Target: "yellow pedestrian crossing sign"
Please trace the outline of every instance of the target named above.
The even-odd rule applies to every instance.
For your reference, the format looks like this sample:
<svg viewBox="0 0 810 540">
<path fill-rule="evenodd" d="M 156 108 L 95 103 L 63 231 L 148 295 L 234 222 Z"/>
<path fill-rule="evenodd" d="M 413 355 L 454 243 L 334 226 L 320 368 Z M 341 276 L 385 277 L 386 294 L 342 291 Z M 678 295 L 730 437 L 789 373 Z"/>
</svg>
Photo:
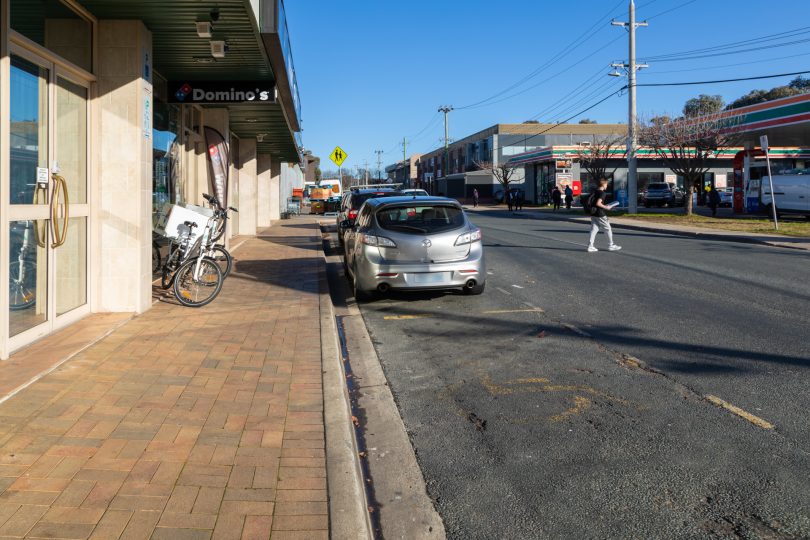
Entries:
<svg viewBox="0 0 810 540">
<path fill-rule="evenodd" d="M 347 156 L 346 152 L 337 145 L 329 157 L 338 167 L 341 167 Z"/>
</svg>

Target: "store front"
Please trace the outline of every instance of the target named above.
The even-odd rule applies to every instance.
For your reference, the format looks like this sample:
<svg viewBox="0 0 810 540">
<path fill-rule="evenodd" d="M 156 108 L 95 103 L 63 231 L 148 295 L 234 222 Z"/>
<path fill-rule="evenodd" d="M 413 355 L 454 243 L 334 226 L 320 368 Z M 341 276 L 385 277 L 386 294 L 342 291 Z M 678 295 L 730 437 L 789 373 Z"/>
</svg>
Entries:
<svg viewBox="0 0 810 540">
<path fill-rule="evenodd" d="M 152 2 L 100 0 L 0 0 L 0 258 L 0 316 L 0 359 L 53 332 L 95 312 L 143 312 L 152 304 L 151 248 L 153 223 L 166 204 L 203 203 L 202 194 L 212 190 L 207 130 L 221 134 L 223 155 L 229 156 L 225 179 L 232 206 L 246 205 L 229 231 L 252 234 L 279 216 L 271 201 L 283 198 L 278 193 L 281 161 L 300 162 L 300 109 L 282 0 L 240 0 L 221 13 L 217 1 L 177 0 L 158 7 Z M 206 92 L 185 96 L 176 87 L 262 89 L 262 99 L 252 99 L 250 92 Z M 199 21 L 210 19 L 209 35 L 200 32 Z"/>
</svg>

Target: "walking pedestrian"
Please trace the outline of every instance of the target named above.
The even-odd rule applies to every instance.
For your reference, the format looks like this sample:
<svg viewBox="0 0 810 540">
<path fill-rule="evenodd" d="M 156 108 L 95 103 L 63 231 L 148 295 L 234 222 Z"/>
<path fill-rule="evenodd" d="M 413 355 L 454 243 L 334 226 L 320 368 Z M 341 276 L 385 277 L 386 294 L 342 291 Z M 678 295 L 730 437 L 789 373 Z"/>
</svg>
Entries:
<svg viewBox="0 0 810 540">
<path fill-rule="evenodd" d="M 525 198 L 524 191 L 520 190 L 515 193 L 516 203 L 516 208 L 518 211 L 522 211 Z"/>
<path fill-rule="evenodd" d="M 712 217 L 716 217 L 717 209 L 720 204 L 721 200 L 719 193 L 713 185 L 708 194 L 708 205 L 711 209 Z"/>
<path fill-rule="evenodd" d="M 558 210 L 560 207 L 562 198 L 562 194 L 557 185 L 555 185 L 553 189 L 552 194 L 553 207 L 554 211 Z"/>
<path fill-rule="evenodd" d="M 511 192 L 511 190 L 506 190 L 505 195 L 506 203 L 507 201 L 508 210 L 511 211 L 513 210 L 513 196 Z"/>
<path fill-rule="evenodd" d="M 613 238 L 612 230 L 607 216 L 607 212 L 610 208 L 604 203 L 605 197 L 605 191 L 609 181 L 605 178 L 601 178 L 598 184 L 598 188 L 589 197 L 589 211 L 591 215 L 591 226 L 589 242 L 587 251 L 592 253 L 598 251 L 594 244 L 597 235 L 600 230 L 606 234 L 609 242 L 608 251 L 617 251 L 622 248 L 615 244 Z"/>
<path fill-rule="evenodd" d="M 473 193 L 473 201 L 474 207 L 477 207 L 478 206 L 479 198 L 479 193 L 477 189 L 478 188 L 474 188 Z"/>
<path fill-rule="evenodd" d="M 573 191 L 570 185 L 566 185 L 565 190 L 565 199 L 566 209 L 571 209 L 571 205 L 573 200 Z"/>
</svg>

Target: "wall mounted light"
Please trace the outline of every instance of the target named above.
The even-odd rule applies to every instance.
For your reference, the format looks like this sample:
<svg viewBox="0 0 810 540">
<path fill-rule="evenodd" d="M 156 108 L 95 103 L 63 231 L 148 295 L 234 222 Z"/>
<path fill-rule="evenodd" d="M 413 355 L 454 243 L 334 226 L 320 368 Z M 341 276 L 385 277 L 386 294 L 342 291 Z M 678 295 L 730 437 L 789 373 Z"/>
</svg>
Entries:
<svg viewBox="0 0 810 540">
<path fill-rule="evenodd" d="M 264 141 L 264 137 L 267 135 L 263 133 L 256 135 L 256 141 L 260 143 Z"/>
<path fill-rule="evenodd" d="M 212 24 L 208 21 L 197 21 L 196 24 L 196 30 L 198 37 L 203 38 L 212 38 Z"/>
<path fill-rule="evenodd" d="M 224 58 L 228 49 L 227 45 L 225 41 L 210 41 L 211 56 L 215 58 Z"/>
</svg>

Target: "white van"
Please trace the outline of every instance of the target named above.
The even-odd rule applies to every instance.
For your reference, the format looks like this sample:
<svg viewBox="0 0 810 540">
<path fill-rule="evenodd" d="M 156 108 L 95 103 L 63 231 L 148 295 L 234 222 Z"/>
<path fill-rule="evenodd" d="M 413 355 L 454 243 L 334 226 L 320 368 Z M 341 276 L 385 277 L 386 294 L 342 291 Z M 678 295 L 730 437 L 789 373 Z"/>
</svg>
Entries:
<svg viewBox="0 0 810 540">
<path fill-rule="evenodd" d="M 803 214 L 810 220 L 810 169 L 800 174 L 785 174 L 773 175 L 773 187 L 778 214 Z M 760 194 L 761 207 L 768 215 L 772 215 L 771 206 L 773 200 L 770 189 L 770 184 L 766 175 L 761 180 Z"/>
</svg>

